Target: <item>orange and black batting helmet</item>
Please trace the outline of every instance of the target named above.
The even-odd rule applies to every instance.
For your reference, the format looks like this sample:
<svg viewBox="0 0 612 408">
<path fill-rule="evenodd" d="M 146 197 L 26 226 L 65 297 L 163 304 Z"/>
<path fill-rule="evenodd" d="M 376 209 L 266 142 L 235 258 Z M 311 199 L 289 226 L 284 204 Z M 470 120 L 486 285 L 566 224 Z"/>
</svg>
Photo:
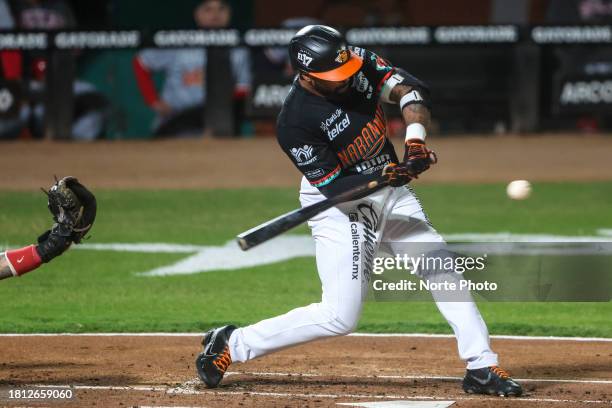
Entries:
<svg viewBox="0 0 612 408">
<path fill-rule="evenodd" d="M 308 25 L 297 32 L 289 44 L 289 53 L 291 64 L 295 70 L 307 73 L 316 78 L 329 81 L 342 81 L 352 76 L 361 68 L 363 61 L 361 57 L 349 50 L 346 41 L 341 33 L 332 27 L 321 25 Z"/>
</svg>

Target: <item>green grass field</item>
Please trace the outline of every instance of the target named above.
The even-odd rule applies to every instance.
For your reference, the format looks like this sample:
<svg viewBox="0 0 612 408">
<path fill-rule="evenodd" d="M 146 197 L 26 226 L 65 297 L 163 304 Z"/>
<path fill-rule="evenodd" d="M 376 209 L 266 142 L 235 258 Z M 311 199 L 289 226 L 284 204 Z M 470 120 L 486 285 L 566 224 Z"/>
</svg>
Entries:
<svg viewBox="0 0 612 408">
<path fill-rule="evenodd" d="M 261 267 L 166 277 L 142 277 L 135 274 L 184 259 L 188 254 L 160 254 L 81 250 L 72 251 L 24 277 L 0 282 L 1 313 L 0 332 L 196 331 L 229 322 L 241 325 L 263 319 L 318 300 L 320 289 L 313 258 L 300 258 Z M 237 233 L 298 206 L 296 188 L 199 191 L 98 191 L 99 212 L 90 243 L 169 243 L 220 245 L 232 239 Z M 481 184 L 416 186 L 417 191 L 434 225 L 443 233 L 488 232 L 541 233 L 572 235 L 593 235 L 601 228 L 612 228 L 612 183 L 537 183 L 532 198 L 521 203 L 507 200 L 502 184 Z M 483 303 L 479 306 L 493 334 L 512 334 L 612 337 L 612 303 Z M 51 223 L 42 193 L 0 192 L 0 247 L 14 247 L 31 243 Z M 432 303 L 383 303 L 367 302 L 359 331 L 451 333 Z M 308 233 L 305 226 L 293 233 Z"/>
</svg>

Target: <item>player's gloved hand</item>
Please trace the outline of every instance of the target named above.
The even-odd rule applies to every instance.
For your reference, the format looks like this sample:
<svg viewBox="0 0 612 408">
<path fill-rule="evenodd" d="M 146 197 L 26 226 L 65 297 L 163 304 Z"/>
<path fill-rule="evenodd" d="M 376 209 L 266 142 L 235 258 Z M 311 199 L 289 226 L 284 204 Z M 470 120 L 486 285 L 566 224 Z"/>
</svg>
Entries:
<svg viewBox="0 0 612 408">
<path fill-rule="evenodd" d="M 54 184 L 46 193 L 48 197 L 48 207 L 55 222 L 52 228 L 41 235 L 38 240 L 37 250 L 43 262 L 47 262 L 64 252 L 73 242 L 78 244 L 90 230 L 96 217 L 97 203 L 94 195 L 74 177 L 65 177 Z"/>
<path fill-rule="evenodd" d="M 401 164 L 391 163 L 386 165 L 384 169 L 382 174 L 387 177 L 388 184 L 394 187 L 399 187 L 404 185 L 408 183 L 418 175 L 410 166 L 410 164 L 403 163 Z"/>
<path fill-rule="evenodd" d="M 429 168 L 431 164 L 437 163 L 437 157 L 434 151 L 428 149 L 426 146 L 424 141 L 419 139 L 411 139 L 406 142 L 403 164 L 410 163 L 410 166 L 415 173 L 414 178 Z"/>
</svg>

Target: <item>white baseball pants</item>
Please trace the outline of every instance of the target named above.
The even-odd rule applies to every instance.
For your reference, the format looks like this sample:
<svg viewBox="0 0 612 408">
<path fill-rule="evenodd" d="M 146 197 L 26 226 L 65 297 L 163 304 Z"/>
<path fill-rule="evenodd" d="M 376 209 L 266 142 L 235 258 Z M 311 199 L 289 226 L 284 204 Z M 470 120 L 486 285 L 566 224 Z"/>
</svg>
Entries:
<svg viewBox="0 0 612 408">
<path fill-rule="evenodd" d="M 406 243 L 438 242 L 443 243 L 443 239 L 430 224 L 415 194 L 408 187 L 394 188 L 388 187 L 363 199 L 346 203 L 323 212 L 309 221 L 316 247 L 316 261 L 323 291 L 321 302 L 292 310 L 287 313 L 235 330 L 230 337 L 230 352 L 233 361 L 244 362 L 292 346 L 332 336 L 345 335 L 355 330 L 369 286 L 368 270 L 376 251 L 381 249 L 392 254 L 407 247 Z M 467 297 L 458 302 L 436 301 L 437 307 L 453 329 L 458 343 L 459 356 L 466 361 L 468 369 L 475 369 L 498 364 L 497 355 L 491 351 L 487 327 L 469 293 L 465 293 Z M 301 206 L 307 206 L 326 198 L 303 178 L 300 193 Z M 392 243 L 386 248 L 379 248 L 381 242 Z"/>
</svg>

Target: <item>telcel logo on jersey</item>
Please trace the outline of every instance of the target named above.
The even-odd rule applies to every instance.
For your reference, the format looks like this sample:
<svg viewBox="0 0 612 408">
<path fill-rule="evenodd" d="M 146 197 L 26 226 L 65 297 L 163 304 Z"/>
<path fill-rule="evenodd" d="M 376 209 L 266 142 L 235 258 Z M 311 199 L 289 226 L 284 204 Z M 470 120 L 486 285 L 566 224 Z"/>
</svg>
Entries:
<svg viewBox="0 0 612 408">
<path fill-rule="evenodd" d="M 347 112 L 343 117 L 341 116 L 343 112 L 342 109 L 337 109 L 332 115 L 323 122 L 321 122 L 321 128 L 327 135 L 330 141 L 332 141 L 343 131 L 347 129 L 351 122 Z"/>
<path fill-rule="evenodd" d="M 337 122 L 333 128 L 327 130 L 327 134 L 330 141 L 334 140 L 340 133 L 346 129 L 347 129 L 350 124 L 350 119 L 348 113 L 347 113 L 341 121 Z"/>
</svg>

